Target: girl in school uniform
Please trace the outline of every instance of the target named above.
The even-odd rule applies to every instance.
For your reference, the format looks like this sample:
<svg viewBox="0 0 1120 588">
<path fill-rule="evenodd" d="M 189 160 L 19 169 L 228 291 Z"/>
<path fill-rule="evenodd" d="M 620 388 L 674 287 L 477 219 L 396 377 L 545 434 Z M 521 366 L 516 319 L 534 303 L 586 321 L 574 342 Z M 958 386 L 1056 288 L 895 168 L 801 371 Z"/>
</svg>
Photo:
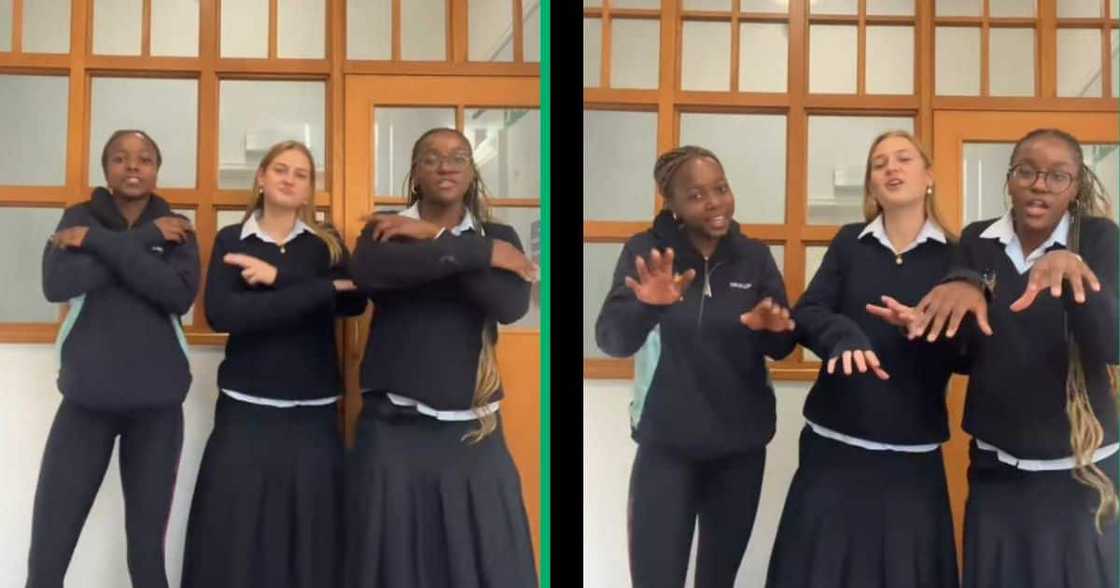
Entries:
<svg viewBox="0 0 1120 588">
<path fill-rule="evenodd" d="M 34 501 L 27 588 L 61 588 L 74 548 L 108 466 L 115 441 L 120 437 L 119 461 L 125 502 L 128 568 L 134 587 L 168 587 L 164 561 L 164 543 L 183 437 L 182 403 L 192 383 L 180 318 L 191 307 L 199 285 L 198 247 L 189 220 L 172 212 L 167 202 L 154 193 L 162 156 L 154 140 L 141 130 L 120 130 L 111 135 L 100 156 L 107 186 L 94 189 L 90 200 L 67 208 L 43 255 L 43 289 L 49 302 L 69 302 L 69 311 L 60 329 L 57 343 L 60 359 L 58 385 L 63 397 L 47 440 Z"/>
<path fill-rule="evenodd" d="M 530 588 L 538 585 L 530 534 L 518 473 L 505 443 L 499 409 L 504 394 L 495 356 L 498 323 L 509 324 L 526 314 L 536 269 L 523 253 L 513 228 L 490 221 L 484 188 L 467 138 L 454 129 L 438 128 L 427 131 L 414 144 L 406 186 L 409 208 L 397 215 L 374 215 L 359 237 L 350 267 L 354 281 L 376 308 L 361 371 L 363 407 L 347 480 L 347 587 L 407 586 L 411 588 Z"/>
<path fill-rule="evenodd" d="M 1116 525 L 1117 415 L 1115 384 L 1110 372 L 1120 358 L 1117 330 L 1118 227 L 1110 219 L 1103 187 L 1085 163 L 1081 145 L 1074 137 L 1058 129 L 1038 129 L 1021 138 L 1012 152 L 1006 183 L 1012 207 L 1003 217 L 972 223 L 963 231 L 954 271 L 913 308 L 897 307 L 895 313 L 913 337 L 954 337 L 970 313 L 959 337 L 972 362 L 962 428 L 972 436 L 965 527 L 963 584 L 966 588 L 1115 587 L 1119 581 Z"/>
<path fill-rule="evenodd" d="M 807 423 L 801 434 L 799 466 L 788 493 L 773 551 L 766 583 L 769 588 L 885 588 L 900 587 L 956 588 L 958 578 L 952 519 L 940 445 L 949 438 L 945 394 L 952 368 L 959 363 L 955 347 L 943 344 L 914 345 L 898 330 L 867 311 L 888 312 L 884 299 L 912 306 L 949 271 L 953 245 L 934 207 L 930 161 L 910 133 L 890 130 L 875 139 L 869 150 L 865 174 L 864 214 L 867 222 L 845 225 L 831 243 L 819 269 L 793 311 L 800 341 L 825 360 L 803 408 Z"/>
<path fill-rule="evenodd" d="M 596 323 L 597 345 L 614 358 L 638 355 L 637 396 L 632 406 L 632 435 L 639 445 L 631 475 L 628 515 L 631 578 L 635 588 L 684 586 L 694 526 L 700 521 L 695 585 L 707 588 L 731 588 L 750 537 L 760 495 L 766 448 L 776 429 L 775 399 L 763 355 L 780 360 L 792 351 L 794 342 L 783 280 L 766 245 L 744 236 L 733 219 L 735 200 L 719 159 L 708 149 L 686 145 L 659 156 L 653 175 L 666 204 L 649 229 L 632 237 L 624 247 L 615 270 L 613 283 Z"/>
<path fill-rule="evenodd" d="M 340 585 L 342 556 L 342 448 L 338 427 L 338 402 L 343 392 L 335 340 L 335 317 L 360 315 L 366 304 L 346 275 L 347 252 L 337 233 L 314 220 L 315 163 L 308 148 L 295 140 L 275 144 L 260 162 L 253 184 L 255 197 L 242 223 L 218 231 L 209 266 L 205 299 L 206 317 L 216 331 L 230 333 L 218 377 L 219 392 L 214 428 L 205 449 L 191 507 L 184 557 L 182 586 L 186 588 L 319 588 Z"/>
</svg>

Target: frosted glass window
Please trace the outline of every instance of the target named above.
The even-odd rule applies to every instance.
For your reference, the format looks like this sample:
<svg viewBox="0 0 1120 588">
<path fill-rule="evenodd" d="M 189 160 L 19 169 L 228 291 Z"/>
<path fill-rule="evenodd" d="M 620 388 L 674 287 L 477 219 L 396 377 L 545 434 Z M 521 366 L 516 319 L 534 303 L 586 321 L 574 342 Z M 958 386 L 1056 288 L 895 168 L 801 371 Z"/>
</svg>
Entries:
<svg viewBox="0 0 1120 588">
<path fill-rule="evenodd" d="M 1035 38 L 1033 29 L 1005 28 L 992 28 L 990 33 L 989 69 L 990 75 L 990 95 L 995 96 L 1035 96 L 1035 74 L 1034 49 Z"/>
<path fill-rule="evenodd" d="M 789 4 L 789 0 L 741 0 L 741 11 L 746 12 L 775 13 L 788 13 Z"/>
<path fill-rule="evenodd" d="M 857 14 L 858 5 L 857 0 L 815 0 L 810 3 L 810 13 L 815 15 L 818 14 L 837 14 L 852 15 Z"/>
<path fill-rule="evenodd" d="M 936 0 L 935 10 L 936 16 L 981 16 L 982 12 L 982 0 Z"/>
<path fill-rule="evenodd" d="M 1120 192 L 1120 145 L 1114 144 L 1100 144 L 1096 145 L 1084 145 L 1085 157 L 1085 164 L 1092 169 L 1105 188 L 1112 210 L 1111 218 L 1116 222 L 1120 222 L 1120 206 L 1117 206 L 1117 197 Z"/>
<path fill-rule="evenodd" d="M 277 56 L 281 58 L 325 59 L 326 17 L 326 9 L 325 0 L 277 0 Z"/>
<path fill-rule="evenodd" d="M 0 0 L 0 52 L 11 52 L 12 27 L 12 18 L 13 14 L 12 5 L 12 0 Z"/>
<path fill-rule="evenodd" d="M 540 4 L 538 0 L 523 0 L 522 4 L 523 8 L 523 37 L 524 41 L 523 56 L 525 62 L 539 62 L 540 58 L 540 36 L 541 32 L 540 13 Z"/>
<path fill-rule="evenodd" d="M 492 198 L 539 198 L 540 154 L 540 119 L 538 110 L 496 109 L 466 110 L 464 133 L 471 139 L 474 158 Z"/>
<path fill-rule="evenodd" d="M 937 95 L 979 96 L 980 92 L 980 57 L 981 29 L 974 27 L 936 27 L 935 44 L 935 91 Z"/>
<path fill-rule="evenodd" d="M 62 215 L 62 208 L 50 208 L 0 207 L 0 267 L 4 268 L 5 279 L 0 280 L 0 322 L 16 322 L 53 323 L 59 320 L 59 307 L 45 300 L 42 288 L 42 257 L 48 239 L 54 232 Z"/>
<path fill-rule="evenodd" d="M 868 14 L 875 15 L 890 15 L 909 16 L 914 14 L 914 0 L 868 0 Z"/>
<path fill-rule="evenodd" d="M 711 11 L 727 11 L 731 10 L 731 4 L 730 0 L 684 0 L 683 3 L 684 10 Z"/>
<path fill-rule="evenodd" d="M 583 207 L 585 220 L 613 220 L 646 221 L 654 217 L 656 188 L 651 174 L 658 154 L 656 143 L 657 114 L 652 112 L 630 112 L 585 110 L 584 114 L 583 161 Z"/>
<path fill-rule="evenodd" d="M 31 76 L 6 74 L 0 76 L 0 115 L 0 128 L 4 129 L 5 140 L 0 142 L 0 185 L 41 186 L 60 186 L 65 185 L 68 100 L 68 76 Z"/>
<path fill-rule="evenodd" d="M 375 168 L 375 195 L 405 197 L 407 193 L 404 182 L 411 166 L 412 149 L 417 139 L 425 132 L 433 128 L 443 127 L 455 128 L 455 112 L 453 108 L 407 108 L 383 107 L 374 109 L 373 118 L 373 125 Z"/>
<path fill-rule="evenodd" d="M 70 49 L 70 42 L 71 0 L 25 0 L 23 4 L 22 41 L 22 50 L 26 53 L 68 53 Z"/>
<path fill-rule="evenodd" d="M 1099 18 L 1102 16 L 1101 11 L 1103 7 L 1101 0 L 1057 0 L 1057 14 L 1059 18 Z"/>
<path fill-rule="evenodd" d="M 614 19 L 611 24 L 612 32 L 610 86 L 616 88 L 651 89 L 658 87 L 659 53 L 660 32 L 659 21 L 644 19 Z"/>
<path fill-rule="evenodd" d="M 583 253 L 584 282 L 583 287 L 583 335 L 584 339 L 583 356 L 589 358 L 604 358 L 608 356 L 599 349 L 595 339 L 595 324 L 611 285 L 614 271 L 623 247 L 621 243 L 585 243 Z"/>
<path fill-rule="evenodd" d="M 422 61 L 445 61 L 447 57 L 447 20 L 445 0 L 410 0 L 401 3 L 402 19 L 402 56 L 403 60 Z"/>
<path fill-rule="evenodd" d="M 698 21 L 687 21 L 683 23 L 682 89 L 687 90 L 712 91 L 730 91 L 731 30 L 730 23 Z"/>
<path fill-rule="evenodd" d="M 989 8 L 991 17 L 1002 18 L 1012 17 L 1025 18 L 1033 18 L 1035 15 L 1035 0 L 990 0 L 990 6 Z M 1091 0 L 1095 2 L 1100 0 Z"/>
<path fill-rule="evenodd" d="M 739 89 L 745 92 L 786 92 L 788 85 L 788 48 L 789 40 L 788 25 L 784 23 L 741 23 L 740 36 Z"/>
<path fill-rule="evenodd" d="M 172 208 L 173 212 L 187 217 L 190 222 L 193 226 L 197 227 L 197 217 L 196 210 L 192 208 Z M 193 325 L 194 319 L 194 311 L 195 307 L 193 303 L 185 314 L 181 318 L 181 322 L 184 327 L 187 327 Z"/>
<path fill-rule="evenodd" d="M 268 58 L 269 0 L 226 0 L 221 2 L 221 57 L 258 58 Z"/>
<path fill-rule="evenodd" d="M 857 26 L 810 25 L 810 73 L 809 84 L 811 93 L 855 94 L 857 85 Z"/>
<path fill-rule="evenodd" d="M 807 246 L 805 253 L 805 278 L 804 285 L 808 287 L 823 261 L 823 257 L 827 251 L 827 246 Z M 806 347 L 803 347 L 804 351 L 803 361 L 821 361 L 819 357 Z"/>
<path fill-rule="evenodd" d="M 1102 97 L 1102 82 L 1101 49 L 1102 35 L 1100 29 L 1058 29 L 1057 34 L 1057 50 L 1058 56 L 1057 79 L 1058 84 L 1057 93 L 1059 97 Z"/>
<path fill-rule="evenodd" d="M 199 29 L 200 7 L 197 0 L 162 0 L 152 3 L 151 42 L 151 54 L 157 56 L 174 56 L 197 57 L 199 49 Z"/>
<path fill-rule="evenodd" d="M 193 79 L 126 78 L 94 78 L 92 82 L 91 119 L 88 175 L 90 186 L 103 186 L 105 180 L 100 158 L 105 143 L 114 131 L 121 129 L 140 129 L 150 135 L 159 146 L 163 161 L 158 174 L 157 188 L 192 188 L 196 186 L 198 118 L 198 81 Z"/>
<path fill-rule="evenodd" d="M 1110 65 L 1115 69 L 1117 68 L 1118 60 L 1120 60 L 1120 30 L 1112 28 L 1111 35 L 1110 56 L 1111 54 Z M 1120 96 L 1120 72 L 1114 72 L 1111 78 L 1112 85 L 1111 96 L 1115 98 Z M 1116 207 L 1120 210 L 1120 205 Z"/>
<path fill-rule="evenodd" d="M 1014 143 L 976 143 L 966 142 L 963 147 L 962 178 L 964 201 L 964 224 L 999 217 L 1007 211 L 1007 193 L 1005 189 L 1005 180 Z"/>
<path fill-rule="evenodd" d="M 784 245 L 768 245 L 771 254 L 780 273 L 784 276 L 785 269 L 784 268 Z"/>
<path fill-rule="evenodd" d="M 346 8 L 347 32 L 347 58 L 354 60 L 387 60 L 391 58 L 392 26 L 392 0 L 347 0 Z"/>
<path fill-rule="evenodd" d="M 513 8 L 511 0 L 469 0 L 468 32 L 469 60 L 483 62 L 509 62 L 513 60 Z"/>
<path fill-rule="evenodd" d="M 540 207 L 492 207 L 491 211 L 496 220 L 501 223 L 511 225 L 516 231 L 519 239 L 527 257 L 539 266 L 541 245 L 540 232 Z M 530 308 L 524 317 L 509 325 L 508 327 L 538 329 L 540 322 L 540 281 L 532 285 L 530 296 Z"/>
<path fill-rule="evenodd" d="M 602 7 L 602 0 L 584 0 L 584 7 Z"/>
<path fill-rule="evenodd" d="M 681 113 L 680 144 L 705 146 L 718 156 L 722 163 L 736 201 L 735 219 L 747 224 L 782 224 L 785 219 L 786 197 L 786 116 L 780 115 Z"/>
<path fill-rule="evenodd" d="M 216 225 L 219 230 L 224 227 L 241 223 L 245 213 L 245 209 L 239 209 L 231 210 L 228 209 L 224 210 L 218 210 L 216 216 L 217 221 Z"/>
<path fill-rule="evenodd" d="M 143 11 L 143 0 L 96 0 L 93 4 L 93 53 L 104 55 L 141 55 L 141 34 Z"/>
<path fill-rule="evenodd" d="M 867 51 L 866 56 L 866 91 L 870 94 L 914 94 L 914 28 L 909 26 L 868 26 L 866 32 Z"/>
<path fill-rule="evenodd" d="M 602 20 L 597 18 L 584 18 L 583 23 L 584 28 L 583 35 L 583 87 L 599 87 L 601 78 L 602 34 Z"/>
<path fill-rule="evenodd" d="M 613 8 L 633 9 L 659 9 L 661 5 L 661 0 L 615 0 L 611 3 Z"/>
<path fill-rule="evenodd" d="M 810 116 L 808 130 L 808 220 L 810 224 L 838 225 L 862 220 L 863 184 L 867 153 L 873 139 L 886 130 L 900 129 L 913 132 L 913 119 L 900 117 Z"/>
<path fill-rule="evenodd" d="M 326 170 L 329 165 L 325 140 L 325 83 L 316 81 L 251 81 L 227 80 L 220 82 L 219 120 L 219 187 L 224 189 L 247 190 L 251 189 L 256 168 L 266 152 L 276 143 L 286 140 L 299 140 L 309 147 L 315 159 L 317 190 L 325 190 Z M 268 104 L 268 109 L 261 108 L 261 104 Z"/>
</svg>

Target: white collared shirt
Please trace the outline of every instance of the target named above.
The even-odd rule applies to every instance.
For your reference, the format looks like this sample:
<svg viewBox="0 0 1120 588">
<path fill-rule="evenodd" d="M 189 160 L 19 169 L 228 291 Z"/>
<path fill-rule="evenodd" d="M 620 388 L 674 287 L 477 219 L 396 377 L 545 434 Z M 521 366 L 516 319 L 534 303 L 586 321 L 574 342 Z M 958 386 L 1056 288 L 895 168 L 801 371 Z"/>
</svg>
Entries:
<svg viewBox="0 0 1120 588">
<path fill-rule="evenodd" d="M 901 251 L 896 251 L 886 233 L 882 214 L 880 214 L 862 230 L 858 237 L 860 239 L 869 234 L 873 235 L 879 242 L 897 256 L 901 255 L 915 248 L 919 245 L 929 240 L 933 240 L 943 243 L 947 241 L 944 231 L 931 218 L 927 218 L 916 238 L 905 248 Z"/>
<path fill-rule="evenodd" d="M 465 208 L 463 218 L 459 224 L 451 229 L 441 228 L 435 238 L 439 238 L 445 230 L 450 230 L 454 236 L 459 236 L 464 232 L 468 230 L 474 230 L 481 234 L 485 234 L 485 232 L 469 210 Z M 409 218 L 420 220 L 419 207 L 419 201 L 410 207 L 400 212 L 399 215 Z"/>
<path fill-rule="evenodd" d="M 1048 249 L 1055 244 L 1066 246 L 1068 237 L 1070 214 L 1066 212 L 1047 240 L 1038 247 L 1028 256 L 1024 256 L 1022 245 L 1014 229 L 1011 212 L 1009 211 L 980 234 L 980 238 L 997 239 L 1005 246 L 1005 253 L 1020 274 L 1026 273 L 1033 265 L 1033 263 L 1046 254 Z"/>
<path fill-rule="evenodd" d="M 283 245 L 290 241 L 303 232 L 311 230 L 302 220 L 297 217 L 294 225 L 291 231 L 283 241 L 279 243 L 260 228 L 259 221 L 259 217 L 261 213 L 257 212 L 249 216 L 243 224 L 239 239 L 243 240 L 251 236 L 255 236 L 265 242 L 279 245 Z"/>
<path fill-rule="evenodd" d="M 440 411 L 409 397 L 391 393 L 386 396 L 396 406 L 415 407 L 418 413 L 443 421 L 462 421 L 473 420 L 497 412 L 501 401 L 495 401 L 477 410 Z M 458 225 L 449 229 L 442 228 L 435 238 L 442 235 L 445 230 L 450 230 L 454 236 L 460 236 L 464 231 L 473 230 L 483 234 L 485 232 L 468 209 L 464 209 L 463 219 Z M 400 216 L 420 220 L 419 207 L 419 202 L 400 212 Z"/>
<path fill-rule="evenodd" d="M 330 404 L 338 401 L 340 396 L 301 400 L 282 400 L 245 394 L 232 390 L 224 388 L 220 390 L 228 396 L 240 401 L 258 405 L 280 408 L 288 408 L 302 406 L 321 406 Z M 240 236 L 241 241 L 253 235 L 265 242 L 282 246 L 290 241 L 300 234 L 310 229 L 301 219 L 297 218 L 292 230 L 280 244 L 260 228 L 258 219 L 261 213 L 258 212 L 249 216 L 243 224 Z"/>
<path fill-rule="evenodd" d="M 924 453 L 938 450 L 939 443 L 911 445 L 887 444 L 863 439 L 844 434 L 819 425 L 807 419 L 807 423 L 816 434 L 845 444 L 869 450 L 880 451 L 892 451 L 910 453 Z"/>
</svg>

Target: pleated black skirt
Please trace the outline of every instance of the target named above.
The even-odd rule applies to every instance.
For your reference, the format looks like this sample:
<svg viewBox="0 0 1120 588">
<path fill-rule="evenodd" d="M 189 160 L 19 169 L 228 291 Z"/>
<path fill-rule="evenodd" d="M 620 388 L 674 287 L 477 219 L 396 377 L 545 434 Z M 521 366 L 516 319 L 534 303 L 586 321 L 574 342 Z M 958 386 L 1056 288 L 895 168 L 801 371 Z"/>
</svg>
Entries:
<svg viewBox="0 0 1120 588">
<path fill-rule="evenodd" d="M 219 394 L 213 430 L 205 449 L 191 507 L 184 556 L 182 588 L 322 588 L 340 586 L 343 561 L 342 528 L 342 445 L 338 429 L 337 405 L 278 408 L 247 403 Z"/>
<path fill-rule="evenodd" d="M 974 442 L 970 450 L 971 462 L 969 470 L 970 493 L 966 508 L 964 554 L 964 588 L 1117 588 L 1118 584 L 1117 524 L 1114 519 L 1102 526 L 1102 533 L 1097 533 L 1094 521 L 1099 498 L 1095 491 L 1075 480 L 1069 470 L 1043 471 L 1024 471 L 1000 462 L 995 452 L 979 449 Z M 1116 482 L 1118 461 L 1115 454 L 1096 465 Z"/>
<path fill-rule="evenodd" d="M 528 520 L 522 497 L 520 478 L 508 450 L 501 426 L 478 444 L 465 443 L 461 437 L 478 426 L 477 421 L 453 422 L 442 421 L 391 405 L 383 396 L 366 395 L 354 452 L 347 458 L 347 526 L 346 587 L 351 588 L 407 587 L 412 588 L 535 588 L 538 584 Z"/>
<path fill-rule="evenodd" d="M 799 466 L 788 493 L 773 550 L 766 585 L 770 588 L 957 588 L 958 577 L 951 511 L 941 451 L 918 453 L 867 450 L 822 437 L 806 426 L 800 437 Z"/>
</svg>

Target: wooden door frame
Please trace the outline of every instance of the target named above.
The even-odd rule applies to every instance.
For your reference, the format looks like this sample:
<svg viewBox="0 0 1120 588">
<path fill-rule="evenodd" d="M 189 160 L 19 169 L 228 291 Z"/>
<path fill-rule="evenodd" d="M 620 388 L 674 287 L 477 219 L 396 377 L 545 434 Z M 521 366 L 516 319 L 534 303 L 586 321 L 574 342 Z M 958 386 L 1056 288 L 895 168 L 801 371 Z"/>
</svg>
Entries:
<svg viewBox="0 0 1120 588">
<path fill-rule="evenodd" d="M 1013 143 L 1030 131 L 1039 127 L 1058 128 L 1070 133 L 1084 144 L 1120 142 L 1120 112 L 1040 112 L 935 111 L 933 128 L 934 166 L 937 204 L 949 229 L 959 234 L 963 225 L 964 197 L 962 186 L 964 144 L 990 142 Z M 970 436 L 961 429 L 967 378 L 955 375 L 951 381 L 947 400 L 950 424 L 951 438 L 943 447 L 943 451 L 959 560 L 963 557 L 963 526 L 964 508 L 968 491 L 967 476 Z"/>
</svg>

